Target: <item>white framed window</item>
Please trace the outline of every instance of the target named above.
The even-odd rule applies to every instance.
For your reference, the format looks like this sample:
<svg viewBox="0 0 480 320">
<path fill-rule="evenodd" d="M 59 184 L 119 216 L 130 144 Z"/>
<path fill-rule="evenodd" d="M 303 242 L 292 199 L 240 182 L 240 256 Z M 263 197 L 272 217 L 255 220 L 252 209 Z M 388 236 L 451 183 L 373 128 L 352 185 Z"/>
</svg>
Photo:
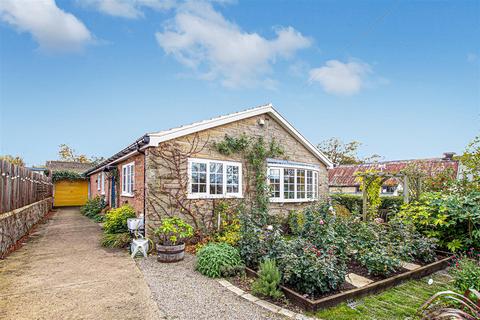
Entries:
<svg viewBox="0 0 480 320">
<path fill-rule="evenodd" d="M 122 166 L 122 191 L 121 195 L 124 196 L 133 196 L 134 194 L 134 162 L 132 162 Z"/>
<path fill-rule="evenodd" d="M 306 166 L 284 163 L 268 164 L 268 181 L 270 189 L 270 202 L 303 202 L 318 200 L 318 170 L 312 166 L 304 165 Z"/>
<path fill-rule="evenodd" d="M 100 172 L 97 176 L 97 181 L 96 179 L 97 185 L 97 191 L 100 191 L 101 189 L 101 174 Z"/>
<path fill-rule="evenodd" d="M 105 193 L 105 174 L 103 171 L 100 176 L 100 190 L 102 195 L 106 194 Z"/>
<path fill-rule="evenodd" d="M 190 158 L 188 161 L 188 173 L 189 177 L 188 192 L 188 198 L 192 199 L 207 198 L 235 198 L 242 197 L 242 164 L 238 162 L 225 161 Z"/>
</svg>

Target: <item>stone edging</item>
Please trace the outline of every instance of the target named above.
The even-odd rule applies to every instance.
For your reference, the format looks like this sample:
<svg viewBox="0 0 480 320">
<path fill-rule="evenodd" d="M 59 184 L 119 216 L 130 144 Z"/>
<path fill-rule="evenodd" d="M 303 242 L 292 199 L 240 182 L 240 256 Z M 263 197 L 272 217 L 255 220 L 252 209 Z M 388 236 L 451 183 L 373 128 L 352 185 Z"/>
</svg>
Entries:
<svg viewBox="0 0 480 320">
<path fill-rule="evenodd" d="M 218 282 L 223 286 L 238 296 L 255 304 L 263 308 L 268 310 L 273 313 L 285 316 L 292 319 L 301 320 L 312 320 L 315 318 L 308 317 L 302 314 L 294 312 L 285 308 L 283 308 L 254 296 L 235 286 L 228 281 L 224 279 L 219 279 Z"/>
</svg>

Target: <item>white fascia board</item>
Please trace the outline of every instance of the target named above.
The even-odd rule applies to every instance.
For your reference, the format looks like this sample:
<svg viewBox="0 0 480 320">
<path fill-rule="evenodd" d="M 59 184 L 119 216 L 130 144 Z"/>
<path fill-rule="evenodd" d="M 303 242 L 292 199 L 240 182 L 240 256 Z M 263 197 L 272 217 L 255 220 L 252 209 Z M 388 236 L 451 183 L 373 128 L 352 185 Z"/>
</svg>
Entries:
<svg viewBox="0 0 480 320">
<path fill-rule="evenodd" d="M 168 132 L 157 134 L 149 134 L 150 140 L 149 146 L 157 146 L 161 143 L 167 141 L 184 136 L 219 126 L 237 121 L 273 111 L 272 105 L 270 104 L 264 106 L 242 112 L 237 113 L 220 117 L 215 119 L 200 122 L 167 131 Z"/>
<path fill-rule="evenodd" d="M 155 133 L 149 134 L 150 140 L 149 144 L 143 147 L 157 147 L 160 143 L 208 129 L 248 118 L 262 114 L 269 114 L 277 121 L 305 147 L 329 168 L 333 168 L 333 163 L 319 150 L 302 135 L 284 118 L 275 110 L 271 104 L 267 104 L 267 105 L 249 110 L 228 115 L 217 118 L 211 120 L 198 122 L 193 124 L 156 134 Z"/>
<path fill-rule="evenodd" d="M 329 168 L 333 168 L 333 163 L 317 148 L 312 144 L 298 131 L 284 118 L 274 109 L 272 108 L 271 113 L 276 120 L 288 131 L 295 137 L 310 151 Z"/>
<path fill-rule="evenodd" d="M 138 150 L 135 150 L 115 160 L 108 163 L 101 167 L 100 167 L 93 171 L 88 174 L 87 176 L 89 176 L 93 174 L 103 170 L 105 167 L 110 165 L 115 164 L 124 160 L 138 153 Z M 143 149 L 145 148 L 140 148 Z M 145 145 L 144 147 L 146 147 Z"/>
</svg>

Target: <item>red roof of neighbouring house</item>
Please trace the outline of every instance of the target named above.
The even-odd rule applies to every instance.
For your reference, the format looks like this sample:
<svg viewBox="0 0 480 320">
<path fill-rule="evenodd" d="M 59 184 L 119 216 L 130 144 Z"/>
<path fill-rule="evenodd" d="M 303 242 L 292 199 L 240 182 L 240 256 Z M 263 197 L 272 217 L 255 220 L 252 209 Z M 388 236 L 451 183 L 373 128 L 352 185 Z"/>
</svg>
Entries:
<svg viewBox="0 0 480 320">
<path fill-rule="evenodd" d="M 355 174 L 358 172 L 362 172 L 368 170 L 374 170 L 392 173 L 396 173 L 405 168 L 407 165 L 417 163 L 428 175 L 433 176 L 440 172 L 449 168 L 453 169 L 455 176 L 458 174 L 458 161 L 444 158 L 434 158 L 430 159 L 403 160 L 379 162 L 377 163 L 370 163 L 354 165 L 341 165 L 329 170 L 329 186 L 358 186 L 359 183 Z M 398 183 L 397 179 L 392 178 L 385 181 L 384 185 L 397 185 Z"/>
</svg>

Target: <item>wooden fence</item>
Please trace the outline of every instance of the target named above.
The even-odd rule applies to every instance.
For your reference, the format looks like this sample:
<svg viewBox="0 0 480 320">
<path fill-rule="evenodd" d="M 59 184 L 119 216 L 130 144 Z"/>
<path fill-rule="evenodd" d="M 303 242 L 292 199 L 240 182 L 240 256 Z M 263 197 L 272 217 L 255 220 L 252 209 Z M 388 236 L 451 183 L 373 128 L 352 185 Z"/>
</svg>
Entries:
<svg viewBox="0 0 480 320">
<path fill-rule="evenodd" d="M 24 167 L 13 165 L 0 159 L 0 213 L 7 212 L 53 196 L 53 186 L 51 178 L 41 174 L 32 171 Z"/>
</svg>

